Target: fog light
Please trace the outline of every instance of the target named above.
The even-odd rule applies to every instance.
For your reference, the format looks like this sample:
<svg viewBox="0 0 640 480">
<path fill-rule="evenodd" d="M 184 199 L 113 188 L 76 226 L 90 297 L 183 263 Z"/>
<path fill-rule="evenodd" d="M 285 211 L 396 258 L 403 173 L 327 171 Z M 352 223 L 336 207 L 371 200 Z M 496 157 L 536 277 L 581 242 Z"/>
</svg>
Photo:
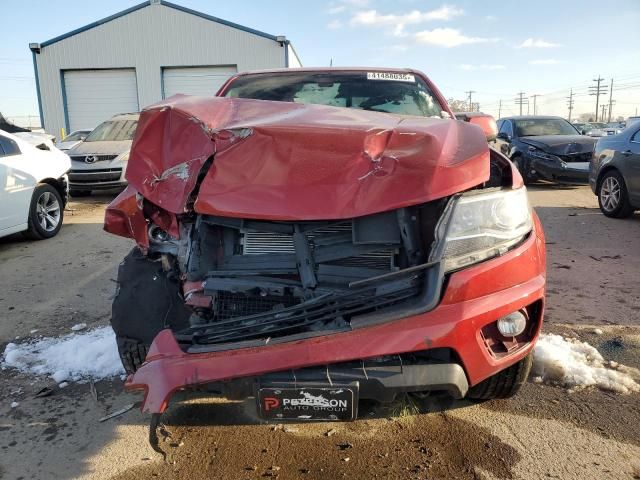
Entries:
<svg viewBox="0 0 640 480">
<path fill-rule="evenodd" d="M 527 322 L 526 318 L 522 313 L 518 311 L 501 318 L 497 322 L 497 326 L 499 331 L 503 336 L 510 337 L 514 337 L 519 335 L 523 333 L 526 327 Z"/>
</svg>

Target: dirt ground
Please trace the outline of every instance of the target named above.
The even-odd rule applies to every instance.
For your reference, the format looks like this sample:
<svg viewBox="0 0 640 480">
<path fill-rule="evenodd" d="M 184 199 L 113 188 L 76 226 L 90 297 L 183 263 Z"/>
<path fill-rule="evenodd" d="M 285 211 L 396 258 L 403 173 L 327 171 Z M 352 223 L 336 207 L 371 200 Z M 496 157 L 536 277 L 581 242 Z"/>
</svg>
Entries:
<svg viewBox="0 0 640 480">
<path fill-rule="evenodd" d="M 434 396 L 388 407 L 362 403 L 357 423 L 265 425 L 256 419 L 253 403 L 206 398 L 176 398 L 165 417 L 166 435 L 160 445 L 168 453 L 166 462 L 147 445 L 148 419 L 135 408 L 112 420 L 97 422 L 103 415 L 139 400 L 138 396 L 123 392 L 121 380 L 98 382 L 96 401 L 87 384 L 72 384 L 61 390 L 45 378 L 27 377 L 9 369 L 0 371 L 0 479 L 178 479 L 248 479 L 265 477 L 319 479 L 349 478 L 536 479 L 640 479 L 640 394 L 620 395 L 589 389 L 574 392 L 529 382 L 515 399 L 477 404 Z M 545 331 L 580 337 L 598 348 L 606 358 L 640 369 L 640 213 L 627 220 L 613 220 L 602 216 L 588 187 L 531 187 L 529 195 L 545 227 L 548 251 L 548 303 Z M 46 242 L 29 242 L 18 236 L 0 239 L 0 352 L 8 342 L 29 338 L 33 329 L 45 337 L 67 333 L 72 325 L 85 321 L 89 327 L 108 324 L 118 262 L 132 246 L 131 242 L 102 232 L 103 208 L 113 196 L 97 196 L 72 202 L 60 235 Z M 35 399 L 34 394 L 44 386 L 52 386 L 56 391 L 49 397 Z M 605 331 L 597 336 L 594 325 Z"/>
</svg>

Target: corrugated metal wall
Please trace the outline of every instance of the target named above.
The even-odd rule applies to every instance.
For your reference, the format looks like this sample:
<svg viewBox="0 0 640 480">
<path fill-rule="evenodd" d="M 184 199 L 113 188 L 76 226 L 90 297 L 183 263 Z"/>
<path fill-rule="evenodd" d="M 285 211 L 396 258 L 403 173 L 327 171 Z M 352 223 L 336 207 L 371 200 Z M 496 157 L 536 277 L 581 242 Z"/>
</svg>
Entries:
<svg viewBox="0 0 640 480">
<path fill-rule="evenodd" d="M 135 68 L 138 88 L 138 99 L 141 109 L 162 99 L 161 67 L 192 66 L 237 65 L 238 71 L 284 67 L 285 57 L 284 47 L 275 41 L 160 4 L 153 4 L 42 48 L 41 53 L 36 54 L 45 130 L 56 135 L 65 124 L 63 92 L 60 71 L 74 69 Z"/>
</svg>

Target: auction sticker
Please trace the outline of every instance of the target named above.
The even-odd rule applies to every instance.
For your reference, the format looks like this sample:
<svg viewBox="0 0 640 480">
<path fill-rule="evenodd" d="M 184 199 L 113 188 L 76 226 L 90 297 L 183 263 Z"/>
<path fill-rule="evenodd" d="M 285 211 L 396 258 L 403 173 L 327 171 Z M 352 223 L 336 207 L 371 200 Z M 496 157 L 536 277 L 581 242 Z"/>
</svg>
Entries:
<svg viewBox="0 0 640 480">
<path fill-rule="evenodd" d="M 367 79 L 370 80 L 396 81 L 415 83 L 415 76 L 412 74 L 401 73 L 389 72 L 367 72 Z"/>
</svg>

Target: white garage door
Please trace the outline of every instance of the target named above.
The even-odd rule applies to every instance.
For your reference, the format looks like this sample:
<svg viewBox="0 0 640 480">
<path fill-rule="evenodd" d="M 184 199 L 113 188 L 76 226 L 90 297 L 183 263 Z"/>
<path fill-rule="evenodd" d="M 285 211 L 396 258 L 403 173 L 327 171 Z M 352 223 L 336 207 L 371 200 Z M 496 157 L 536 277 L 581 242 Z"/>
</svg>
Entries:
<svg viewBox="0 0 640 480">
<path fill-rule="evenodd" d="M 135 112 L 139 110 L 135 69 L 115 69 L 113 70 L 70 70 L 64 72 L 64 84 L 66 96 L 66 106 L 68 115 L 70 131 L 93 128 L 116 114 Z"/>
<path fill-rule="evenodd" d="M 209 96 L 213 96 L 227 79 L 231 76 L 237 73 L 237 67 L 233 66 L 210 66 L 206 67 L 167 67 L 163 69 L 163 97 L 167 98 L 178 93 L 190 95 Z"/>
</svg>

